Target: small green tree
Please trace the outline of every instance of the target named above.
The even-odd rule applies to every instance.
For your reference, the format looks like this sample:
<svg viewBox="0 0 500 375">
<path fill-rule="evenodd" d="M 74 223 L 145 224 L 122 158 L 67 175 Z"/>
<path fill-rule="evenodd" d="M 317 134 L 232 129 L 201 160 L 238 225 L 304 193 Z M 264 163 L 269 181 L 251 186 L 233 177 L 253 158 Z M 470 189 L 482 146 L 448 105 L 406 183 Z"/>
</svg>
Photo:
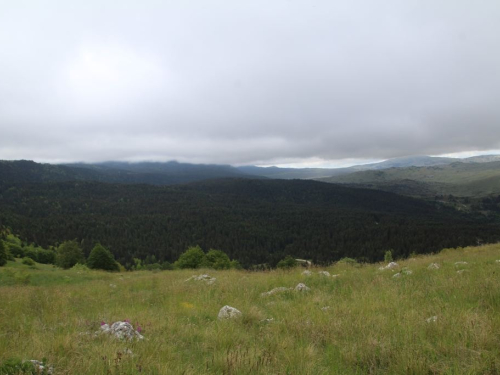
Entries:
<svg viewBox="0 0 500 375">
<path fill-rule="evenodd" d="M 217 269 L 218 270 L 231 268 L 231 262 L 227 254 L 220 250 L 210 249 L 206 255 L 206 262 L 209 268 Z"/>
<path fill-rule="evenodd" d="M 185 252 L 180 255 L 178 260 L 174 263 L 177 268 L 185 269 L 188 268 L 199 268 L 202 264 L 206 262 L 205 254 L 199 245 L 192 247 L 188 248 Z"/>
<path fill-rule="evenodd" d="M 76 240 L 71 241 L 67 241 L 63 243 L 59 246 L 57 250 L 56 261 L 56 265 L 62 268 L 67 269 L 72 267 L 78 263 L 85 264 L 85 259 L 83 253 Z"/>
<path fill-rule="evenodd" d="M 0 242 L 0 266 L 4 266 L 7 262 L 8 257 L 6 247 L 4 244 L 4 243 L 1 239 Z"/>
<path fill-rule="evenodd" d="M 391 250 L 387 250 L 385 253 L 384 257 L 384 261 L 387 263 L 389 263 L 393 261 L 392 252 Z"/>
<path fill-rule="evenodd" d="M 94 247 L 90 253 L 87 262 L 87 266 L 92 269 L 99 269 L 109 271 L 118 271 L 119 267 L 113 256 L 111 252 L 100 244 L 98 242 Z"/>
<path fill-rule="evenodd" d="M 287 255 L 284 259 L 280 260 L 277 264 L 277 268 L 285 269 L 289 269 L 297 266 L 297 262 L 294 258 L 289 255 Z"/>
</svg>

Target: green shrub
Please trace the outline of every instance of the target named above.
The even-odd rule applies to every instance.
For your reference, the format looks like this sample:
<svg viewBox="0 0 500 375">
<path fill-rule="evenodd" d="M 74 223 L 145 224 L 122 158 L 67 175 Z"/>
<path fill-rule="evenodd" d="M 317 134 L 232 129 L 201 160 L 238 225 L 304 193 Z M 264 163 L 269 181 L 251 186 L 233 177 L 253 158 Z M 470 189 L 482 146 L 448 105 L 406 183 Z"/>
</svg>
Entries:
<svg viewBox="0 0 500 375">
<path fill-rule="evenodd" d="M 232 269 L 241 270 L 243 268 L 240 263 L 236 260 L 231 260 L 230 264 L 230 268 Z"/>
<path fill-rule="evenodd" d="M 36 264 L 34 260 L 29 257 L 24 257 L 22 260 L 22 264 L 24 264 L 30 266 L 35 266 Z"/>
<path fill-rule="evenodd" d="M 297 266 L 297 262 L 294 258 L 289 255 L 284 258 L 277 263 L 277 268 L 284 269 L 289 269 Z"/>
<path fill-rule="evenodd" d="M 59 246 L 57 250 L 56 261 L 56 265 L 64 269 L 68 269 L 72 267 L 78 263 L 85 263 L 85 259 L 82 251 L 77 242 L 74 240 L 72 241 L 67 241 L 63 243 Z"/>
<path fill-rule="evenodd" d="M 393 261 L 392 252 L 391 250 L 387 250 L 385 253 L 384 257 L 384 261 L 387 263 L 389 263 Z"/>
<path fill-rule="evenodd" d="M 87 262 L 87 266 L 92 269 L 99 269 L 109 271 L 118 271 L 119 267 L 113 256 L 111 252 L 100 244 L 96 244 L 92 250 L 88 258 Z"/>
<path fill-rule="evenodd" d="M 358 263 L 355 259 L 347 257 L 345 257 L 341 259 L 337 262 L 340 263 L 354 265 L 356 265 Z"/>
<path fill-rule="evenodd" d="M 161 263 L 161 269 L 164 270 L 172 270 L 174 269 L 173 265 L 169 262 L 167 261 L 165 261 Z"/>
<path fill-rule="evenodd" d="M 208 267 L 208 268 L 212 268 L 218 270 L 231 268 L 231 262 L 227 254 L 220 250 L 210 249 L 206 255 L 206 262 L 205 262 Z"/>
<path fill-rule="evenodd" d="M 184 253 L 181 254 L 179 258 L 174 264 L 176 268 L 185 269 L 189 269 L 189 268 L 193 269 L 200 268 L 206 261 L 205 255 L 203 251 L 200 246 L 189 247 Z"/>
</svg>

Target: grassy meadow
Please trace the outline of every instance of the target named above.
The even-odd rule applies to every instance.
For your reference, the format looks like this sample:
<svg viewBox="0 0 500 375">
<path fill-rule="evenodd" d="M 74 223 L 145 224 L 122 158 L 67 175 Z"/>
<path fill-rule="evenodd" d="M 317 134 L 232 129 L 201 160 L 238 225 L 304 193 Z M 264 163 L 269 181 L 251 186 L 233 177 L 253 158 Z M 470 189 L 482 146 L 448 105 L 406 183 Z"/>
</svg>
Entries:
<svg viewBox="0 0 500 375">
<path fill-rule="evenodd" d="M 10 262 L 0 269 L 0 363 L 10 358 L 45 359 L 54 367 L 54 374 L 414 374 L 500 374 L 500 261 L 500 244 L 474 248 L 444 250 L 439 254 L 398 261 L 400 269 L 379 271 L 380 265 L 356 265 L 340 263 L 324 268 L 312 268 L 313 276 L 302 275 L 303 268 L 282 271 L 258 272 L 209 270 L 111 273 L 73 269 L 66 271 L 37 263 L 36 270 L 18 262 Z M 131 342 L 119 341 L 110 336 L 94 335 L 103 320 L 108 323 L 126 319 L 143 330 L 144 340 Z M 218 310 L 226 304 L 242 311 L 241 318 L 223 321 L 217 319 Z M 312 289 L 308 292 L 287 291 L 264 297 L 260 294 L 276 287 L 295 287 L 300 281 Z M 186 281 L 191 275 L 207 273 L 218 279 L 212 286 L 200 281 Z M 405 266 L 414 273 L 393 278 Z M 317 274 L 321 269 L 340 276 L 330 278 Z M 427 269 L 430 263 L 439 263 L 440 269 Z"/>
</svg>

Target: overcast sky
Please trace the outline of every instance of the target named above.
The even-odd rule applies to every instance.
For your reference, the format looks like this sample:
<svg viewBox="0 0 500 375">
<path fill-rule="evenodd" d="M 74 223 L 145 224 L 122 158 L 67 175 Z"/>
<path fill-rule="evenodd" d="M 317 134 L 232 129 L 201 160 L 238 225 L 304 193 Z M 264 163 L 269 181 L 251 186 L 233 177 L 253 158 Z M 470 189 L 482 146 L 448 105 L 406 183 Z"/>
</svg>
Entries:
<svg viewBox="0 0 500 375">
<path fill-rule="evenodd" d="M 0 159 L 31 159 L 44 162 L 126 160 L 176 160 L 190 162 L 234 164 L 336 166 L 416 154 L 434 155 L 500 149 L 500 0 L 380 0 L 331 1 L 327 0 L 188 0 L 182 1 L 30 0 L 0 0 Z"/>
</svg>

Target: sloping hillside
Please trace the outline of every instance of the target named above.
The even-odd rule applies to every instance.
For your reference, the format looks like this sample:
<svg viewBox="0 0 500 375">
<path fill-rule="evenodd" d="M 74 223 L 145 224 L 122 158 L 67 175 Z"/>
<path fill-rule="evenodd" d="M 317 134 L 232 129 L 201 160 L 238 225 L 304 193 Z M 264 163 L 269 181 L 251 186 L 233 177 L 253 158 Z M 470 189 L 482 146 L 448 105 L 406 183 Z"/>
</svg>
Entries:
<svg viewBox="0 0 500 375">
<path fill-rule="evenodd" d="M 320 180 L 325 182 L 351 184 L 358 184 L 375 188 L 381 188 L 386 189 L 395 184 L 400 184 L 406 180 L 415 181 L 421 185 L 425 184 L 427 191 L 433 194 L 451 194 L 459 196 L 483 196 L 491 194 L 500 194 L 500 161 L 476 163 L 454 163 L 447 165 L 427 167 L 393 168 L 383 170 L 371 171 L 363 171 L 341 176 L 336 176 Z M 419 195 L 418 193 L 409 195 Z"/>
</svg>

